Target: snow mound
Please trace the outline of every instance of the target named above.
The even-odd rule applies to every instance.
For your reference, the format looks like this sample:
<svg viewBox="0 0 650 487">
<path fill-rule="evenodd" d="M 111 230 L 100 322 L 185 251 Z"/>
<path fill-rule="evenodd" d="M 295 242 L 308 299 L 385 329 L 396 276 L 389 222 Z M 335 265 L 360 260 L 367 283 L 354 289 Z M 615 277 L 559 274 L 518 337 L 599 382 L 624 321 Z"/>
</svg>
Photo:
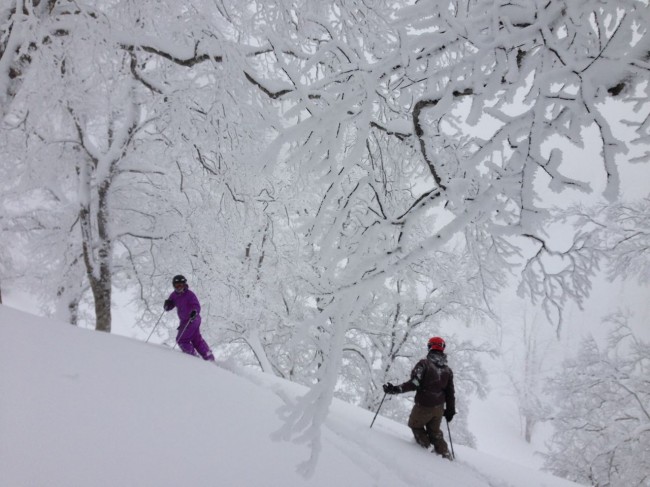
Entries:
<svg viewBox="0 0 650 487">
<path fill-rule="evenodd" d="M 564 487 L 578 485 L 455 445 L 457 462 L 448 462 L 415 446 L 407 426 L 379 417 L 371 430 L 372 413 L 335 400 L 323 432 L 323 446 L 314 475 L 306 479 L 298 473 L 298 465 L 310 456 L 304 444 L 272 440 L 283 424 L 278 409 L 306 392 L 304 388 L 281 379 L 223 364 L 221 368 L 175 351 L 122 337 L 93 332 L 0 306 L 0 461 L 2 487 L 204 486 L 314 486 L 459 487 L 517 486 Z"/>
</svg>

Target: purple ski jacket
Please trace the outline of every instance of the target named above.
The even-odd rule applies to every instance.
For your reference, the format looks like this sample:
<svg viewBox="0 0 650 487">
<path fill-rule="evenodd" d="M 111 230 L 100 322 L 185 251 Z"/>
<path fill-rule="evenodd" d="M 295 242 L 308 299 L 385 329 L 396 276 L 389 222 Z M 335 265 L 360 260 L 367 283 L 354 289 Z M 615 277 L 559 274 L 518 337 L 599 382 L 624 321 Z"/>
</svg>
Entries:
<svg viewBox="0 0 650 487">
<path fill-rule="evenodd" d="M 197 315 L 195 321 L 200 321 L 200 313 L 201 307 L 197 297 L 186 284 L 184 291 L 180 292 L 173 291 L 168 298 L 171 302 L 171 306 L 165 306 L 166 311 L 176 308 L 180 323 L 181 326 L 188 322 L 192 311 L 195 310 Z"/>
</svg>

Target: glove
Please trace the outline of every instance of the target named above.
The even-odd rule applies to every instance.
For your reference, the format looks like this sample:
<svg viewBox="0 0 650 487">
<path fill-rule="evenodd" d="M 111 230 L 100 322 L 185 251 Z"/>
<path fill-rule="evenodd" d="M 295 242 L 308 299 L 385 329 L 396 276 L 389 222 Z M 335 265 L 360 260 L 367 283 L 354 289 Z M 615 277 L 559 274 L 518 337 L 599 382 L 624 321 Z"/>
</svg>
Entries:
<svg viewBox="0 0 650 487">
<path fill-rule="evenodd" d="M 447 421 L 447 422 L 451 422 L 453 418 L 456 413 L 454 410 L 451 410 L 445 409 L 444 414 L 444 416 Z"/>
<path fill-rule="evenodd" d="M 388 383 L 383 385 L 383 389 L 386 394 L 398 394 L 402 392 L 401 387 L 402 386 L 396 386 L 390 383 Z"/>
<path fill-rule="evenodd" d="M 168 311 L 172 309 L 174 304 L 172 300 L 168 299 L 164 301 L 164 307 L 165 311 Z"/>
<path fill-rule="evenodd" d="M 190 314 L 190 318 L 191 320 L 194 319 L 197 315 L 197 314 L 196 310 L 192 310 Z"/>
</svg>

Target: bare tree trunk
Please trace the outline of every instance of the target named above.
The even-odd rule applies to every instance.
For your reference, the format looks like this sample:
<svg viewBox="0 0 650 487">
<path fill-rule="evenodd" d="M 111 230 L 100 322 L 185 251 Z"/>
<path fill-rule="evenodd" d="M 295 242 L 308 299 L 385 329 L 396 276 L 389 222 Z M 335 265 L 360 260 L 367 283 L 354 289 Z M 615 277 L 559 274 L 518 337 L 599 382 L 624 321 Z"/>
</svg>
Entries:
<svg viewBox="0 0 650 487">
<path fill-rule="evenodd" d="M 87 222 L 82 222 L 82 228 L 86 227 L 86 232 L 82 231 L 84 254 L 84 259 L 86 263 L 86 268 L 94 300 L 96 320 L 96 330 L 111 333 L 111 319 L 112 275 L 111 265 L 112 255 L 112 243 L 108 228 L 108 221 L 109 207 L 107 201 L 110 185 L 110 180 L 106 180 L 98 190 L 98 205 L 96 217 L 98 246 L 97 253 L 95 258 L 92 246 L 93 241 L 92 237 L 91 214 L 89 210 L 82 212 Z"/>
<path fill-rule="evenodd" d="M 525 429 L 524 433 L 525 437 L 525 441 L 530 444 L 532 439 L 533 430 L 536 423 L 536 422 L 530 415 L 526 415 L 525 420 Z"/>
<path fill-rule="evenodd" d="M 111 333 L 111 311 L 112 277 L 111 263 L 112 257 L 112 242 L 108 229 L 108 217 L 109 209 L 107 201 L 110 185 L 110 179 L 98 189 L 98 207 L 96 213 L 97 239 L 97 249 L 95 253 L 95 242 L 93 231 L 92 219 L 93 215 L 90 203 L 90 188 L 81 189 L 88 197 L 80 210 L 79 216 L 82 238 L 82 247 L 86 272 L 94 299 L 96 320 L 96 330 Z M 88 184 L 90 178 L 85 179 L 82 175 L 81 181 Z M 80 170 L 90 171 L 86 166 Z"/>
<path fill-rule="evenodd" d="M 79 304 L 81 297 L 81 292 L 70 292 L 70 288 L 63 285 L 58 288 L 57 295 L 58 301 L 57 303 L 56 318 L 69 323 L 74 326 L 78 326 L 78 318 Z"/>
<path fill-rule="evenodd" d="M 91 285 L 95 306 L 96 322 L 96 330 L 111 333 L 111 323 L 112 319 L 111 312 L 111 289 L 110 278 L 108 283 L 100 279 L 99 279 L 92 282 Z"/>
<path fill-rule="evenodd" d="M 70 322 L 73 326 L 77 326 L 78 324 L 79 301 L 76 299 L 71 301 L 68 305 L 68 309 L 70 318 Z"/>
</svg>

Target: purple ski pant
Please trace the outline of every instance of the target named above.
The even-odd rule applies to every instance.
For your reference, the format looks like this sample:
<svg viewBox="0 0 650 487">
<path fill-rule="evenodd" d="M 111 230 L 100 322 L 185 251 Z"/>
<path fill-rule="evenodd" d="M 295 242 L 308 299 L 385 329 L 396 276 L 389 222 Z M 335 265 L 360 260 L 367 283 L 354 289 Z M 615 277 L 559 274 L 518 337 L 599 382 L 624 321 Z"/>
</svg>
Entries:
<svg viewBox="0 0 650 487">
<path fill-rule="evenodd" d="M 176 341 L 183 352 L 195 356 L 198 354 L 205 360 L 214 360 L 212 352 L 200 333 L 201 318 L 198 316 L 193 320 L 191 320 L 189 324 L 185 325 L 179 326 Z"/>
</svg>

